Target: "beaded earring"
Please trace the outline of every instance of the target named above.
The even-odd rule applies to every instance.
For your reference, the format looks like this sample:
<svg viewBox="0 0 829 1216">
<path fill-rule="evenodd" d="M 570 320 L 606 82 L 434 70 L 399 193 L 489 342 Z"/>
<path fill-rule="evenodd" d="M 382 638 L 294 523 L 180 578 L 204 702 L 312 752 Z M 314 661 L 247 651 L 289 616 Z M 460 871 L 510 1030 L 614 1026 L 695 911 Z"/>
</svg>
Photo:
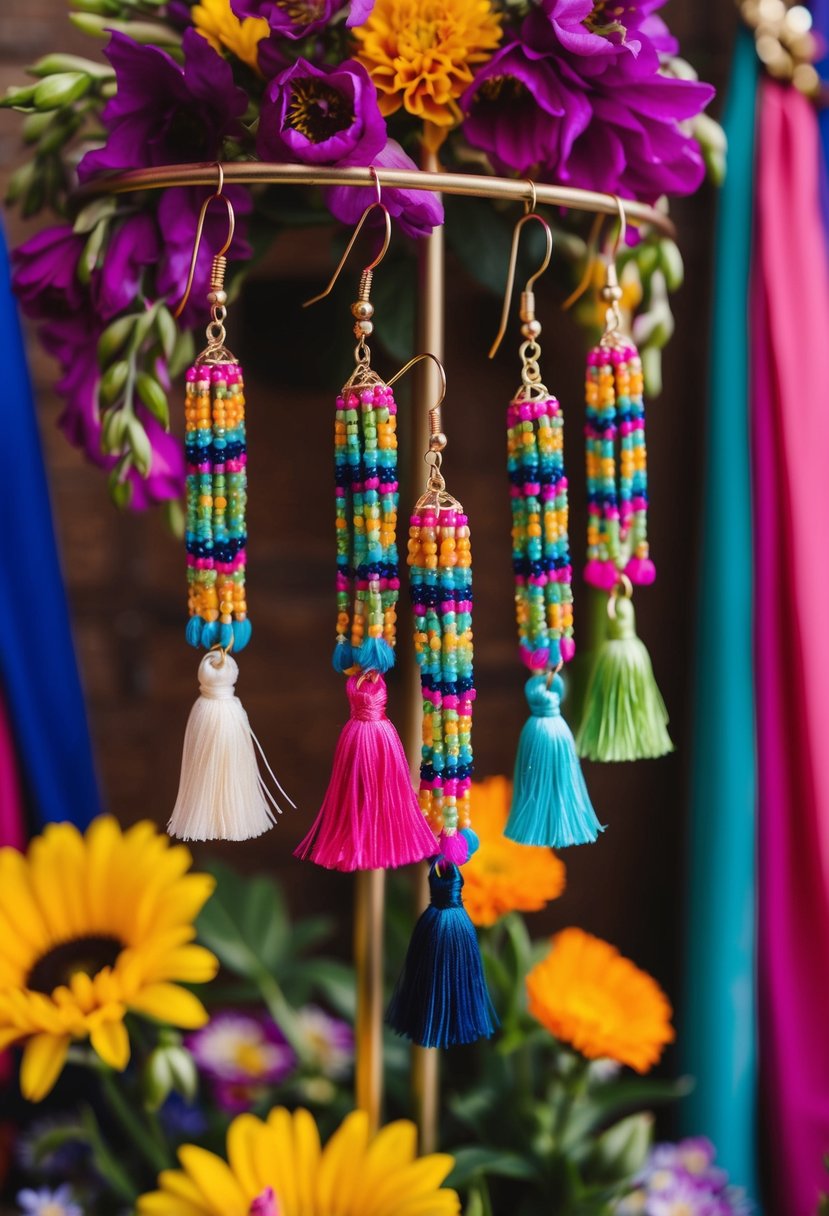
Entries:
<svg viewBox="0 0 829 1216">
<path fill-rule="evenodd" d="M 668 714 L 656 683 L 648 651 L 636 634 L 632 597 L 634 585 L 650 585 L 657 576 L 647 541 L 647 462 L 642 362 L 632 338 L 623 332 L 616 258 L 627 227 L 624 206 L 617 197 L 620 225 L 614 248 L 608 260 L 601 298 L 607 305 L 605 330 L 599 342 L 588 354 L 586 380 L 586 468 L 588 507 L 586 583 L 608 594 L 607 635 L 597 653 L 588 684 L 577 742 L 580 756 L 603 762 L 656 758 L 674 750 L 667 730 Z"/>
<path fill-rule="evenodd" d="M 486 984 L 476 933 L 462 902 L 462 866 L 479 846 L 471 825 L 470 800 L 473 757 L 471 735 L 474 688 L 472 630 L 472 569 L 469 524 L 461 504 L 448 493 L 441 471 L 442 453 L 447 441 L 441 427 L 441 407 L 446 385 L 443 367 L 433 355 L 419 355 L 399 371 L 393 381 L 420 360 L 431 357 L 439 368 L 443 387 L 439 403 L 430 411 L 430 440 L 426 459 L 430 467 L 426 493 L 417 501 L 410 523 L 408 551 L 416 660 L 420 669 L 423 715 L 420 808 L 438 839 L 440 853 L 429 869 L 430 904 L 415 926 L 402 972 L 389 1005 L 387 1020 L 396 1032 L 422 1046 L 442 1047 L 473 1042 L 494 1032 L 496 1021 Z"/>
<path fill-rule="evenodd" d="M 273 811 L 282 812 L 259 771 L 254 743 L 278 791 L 293 806 L 268 765 L 234 689 L 239 669 L 230 652 L 243 650 L 252 636 L 245 595 L 246 530 L 245 509 L 247 495 L 245 406 L 242 368 L 225 345 L 226 293 L 224 289 L 226 254 L 234 234 L 234 212 L 229 199 L 222 193 L 223 175 L 219 166 L 219 189 L 205 200 L 200 213 L 187 285 L 176 316 L 182 313 L 191 290 L 206 213 L 210 203 L 219 198 L 228 210 L 228 235 L 224 247 L 213 258 L 208 298 L 211 318 L 206 330 L 207 344 L 186 374 L 185 416 L 187 473 L 185 534 L 189 614 L 186 637 L 190 645 L 207 650 L 199 666 L 200 695 L 189 716 L 185 734 L 179 792 L 167 831 L 184 840 L 242 840 L 258 836 L 274 823 Z"/>
<path fill-rule="evenodd" d="M 394 665 L 399 574 L 396 533 L 398 506 L 396 406 L 391 386 L 373 370 L 367 339 L 373 331 L 370 295 L 373 271 L 385 254 L 390 238 L 390 216 L 379 198 L 363 214 L 327 289 L 307 304 L 312 304 L 330 293 L 370 212 L 379 207 L 385 218 L 385 241 L 376 259 L 362 271 L 357 299 L 351 307 L 356 338 L 355 369 L 338 396 L 335 409 L 335 486 L 337 634 L 333 660 L 334 669 L 347 675 L 346 689 L 352 713 L 338 740 L 328 789 L 317 818 L 294 855 L 331 869 L 346 871 L 393 868 L 434 856 L 436 844 L 420 812 L 402 742 L 385 712 L 387 692 L 384 674 Z"/>
<path fill-rule="evenodd" d="M 520 300 L 522 382 L 507 410 L 507 459 L 512 517 L 512 549 L 519 648 L 522 660 L 531 673 L 524 690 L 532 714 L 522 729 L 515 764 L 511 808 L 504 835 L 522 844 L 561 847 L 594 842 L 602 828 L 592 806 L 570 728 L 560 711 L 565 688 L 558 672 L 574 656 L 572 574 L 568 533 L 569 511 L 563 451 L 563 418 L 560 404 L 542 382 L 539 364 L 541 324 L 536 320 L 534 285 L 550 264 L 553 235 L 545 219 L 530 208 L 515 226 L 500 328 L 488 356 L 493 359 L 506 332 L 522 227 L 535 219 L 543 228 L 546 240 L 545 260 L 527 281 Z"/>
</svg>

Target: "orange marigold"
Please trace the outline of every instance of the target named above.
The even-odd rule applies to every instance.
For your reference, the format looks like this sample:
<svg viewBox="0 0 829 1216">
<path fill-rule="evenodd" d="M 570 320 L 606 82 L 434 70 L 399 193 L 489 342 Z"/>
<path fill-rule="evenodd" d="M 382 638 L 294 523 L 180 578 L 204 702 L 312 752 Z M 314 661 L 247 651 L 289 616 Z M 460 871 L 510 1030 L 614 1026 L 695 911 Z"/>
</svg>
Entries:
<svg viewBox="0 0 829 1216">
<path fill-rule="evenodd" d="M 552 950 L 526 977 L 530 1013 L 556 1037 L 568 1043 L 589 1059 L 611 1058 L 644 1074 L 658 1061 L 665 1046 L 674 1040 L 675 1033 L 671 1023 L 672 1009 L 667 997 L 654 979 L 625 958 L 612 945 L 577 928 L 567 928 L 552 938 Z"/>
<path fill-rule="evenodd" d="M 565 865 L 549 848 L 519 845 L 502 835 L 508 816 L 512 784 L 504 777 L 493 777 L 472 786 L 473 825 L 481 846 L 464 868 L 464 903 L 473 922 L 479 926 L 491 925 L 508 911 L 538 911 L 562 893 L 565 886 Z"/>
<path fill-rule="evenodd" d="M 371 15 L 365 23 L 352 31 L 358 42 L 358 57 L 370 74 L 377 90 L 380 109 L 387 116 L 403 106 L 409 113 L 440 127 L 449 127 L 461 119 L 456 100 L 472 81 L 474 67 L 490 58 L 501 38 L 500 17 L 489 0 L 376 0 Z"/>
</svg>

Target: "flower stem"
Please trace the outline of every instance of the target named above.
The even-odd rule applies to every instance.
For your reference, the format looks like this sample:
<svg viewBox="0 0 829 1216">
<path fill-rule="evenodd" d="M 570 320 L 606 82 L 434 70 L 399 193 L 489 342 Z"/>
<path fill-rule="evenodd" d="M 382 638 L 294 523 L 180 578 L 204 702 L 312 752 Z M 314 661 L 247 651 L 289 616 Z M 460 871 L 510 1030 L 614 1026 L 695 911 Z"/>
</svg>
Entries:
<svg viewBox="0 0 829 1216">
<path fill-rule="evenodd" d="M 99 1072 L 103 1094 L 112 1112 L 130 1139 L 140 1151 L 156 1175 L 173 1164 L 164 1144 L 158 1142 L 141 1118 L 137 1115 L 121 1092 L 111 1070 L 102 1067 Z"/>
</svg>

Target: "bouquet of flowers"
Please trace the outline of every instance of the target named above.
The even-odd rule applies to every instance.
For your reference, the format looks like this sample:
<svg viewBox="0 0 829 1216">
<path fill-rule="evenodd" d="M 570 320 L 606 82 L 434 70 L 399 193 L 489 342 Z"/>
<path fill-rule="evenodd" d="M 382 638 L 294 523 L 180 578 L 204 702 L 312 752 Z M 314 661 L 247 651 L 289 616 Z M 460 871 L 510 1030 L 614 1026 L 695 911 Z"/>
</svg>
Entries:
<svg viewBox="0 0 829 1216">
<path fill-rule="evenodd" d="M 708 167 L 720 173 L 723 152 L 720 128 L 702 114 L 714 91 L 697 80 L 657 11 L 663 0 L 351 0 L 104 0 L 71 0 L 71 22 L 93 38 L 105 39 L 104 60 L 51 53 L 31 67 L 33 82 L 11 89 L 2 103 L 24 113 L 23 136 L 32 153 L 11 180 L 10 198 L 27 218 L 47 207 L 60 218 L 15 251 L 15 290 L 61 370 L 62 426 L 68 439 L 108 472 L 114 500 L 138 508 L 180 496 L 184 475 L 182 445 L 169 431 L 168 383 L 188 362 L 221 216 L 209 216 L 192 292 L 178 329 L 171 312 L 181 297 L 203 190 L 181 187 L 73 203 L 77 185 L 116 171 L 186 162 L 258 160 L 332 166 L 413 167 L 422 156 L 439 157 L 445 165 L 591 188 L 649 202 L 697 189 Z M 354 223 L 373 196 L 370 190 L 342 186 L 306 194 L 304 207 L 274 187 L 249 190 L 235 184 L 225 189 L 239 220 L 228 256 L 236 269 L 262 254 L 281 227 L 317 220 L 324 209 L 339 221 Z M 652 380 L 658 378 L 658 359 L 648 359 L 671 335 L 667 293 L 681 281 L 681 260 L 672 242 L 654 237 L 630 252 L 633 303 L 644 303 L 637 336 Z M 402 235 L 422 238 L 445 219 L 441 201 L 428 191 L 383 188 L 383 200 Z M 463 260 L 479 275 L 480 251 L 469 247 L 469 225 L 448 225 Z M 570 255 L 584 252 L 583 240 L 569 240 Z"/>
<path fill-rule="evenodd" d="M 649 1076 L 674 1036 L 670 1003 L 657 982 L 609 944 L 573 926 L 546 940 L 532 941 L 524 915 L 543 908 L 565 889 L 565 866 L 552 850 L 518 845 L 502 837 L 509 804 L 509 782 L 497 777 L 475 787 L 481 847 L 467 867 L 467 908 L 476 924 L 502 1028 L 494 1044 L 449 1052 L 442 1061 L 442 1141 L 447 1150 L 418 1158 L 408 1096 L 409 1052 L 390 1034 L 384 1046 L 388 1125 L 372 1135 L 364 1112 L 352 1110 L 354 978 L 349 966 L 320 952 L 332 925 L 319 917 L 291 923 L 281 891 L 268 877 L 240 878 L 224 865 L 194 873 L 189 852 L 143 822 L 123 831 L 109 816 L 94 821 L 83 836 L 70 824 L 52 824 L 24 853 L 0 849 L 0 920 L 10 930 L 0 941 L 0 1034 L 7 1085 L 16 1072 L 24 1099 L 12 1123 L 0 1124 L 0 1196 L 17 1193 L 18 1210 L 26 1216 L 104 1216 L 135 1210 L 142 1216 L 460 1216 L 537 1216 L 554 1211 L 560 1216 L 747 1216 L 748 1208 L 713 1163 L 713 1148 L 703 1139 L 651 1150 L 654 1105 L 682 1096 L 688 1084 Z M 390 887 L 386 934 L 403 940 L 411 929 L 411 891 L 398 875 Z"/>
</svg>

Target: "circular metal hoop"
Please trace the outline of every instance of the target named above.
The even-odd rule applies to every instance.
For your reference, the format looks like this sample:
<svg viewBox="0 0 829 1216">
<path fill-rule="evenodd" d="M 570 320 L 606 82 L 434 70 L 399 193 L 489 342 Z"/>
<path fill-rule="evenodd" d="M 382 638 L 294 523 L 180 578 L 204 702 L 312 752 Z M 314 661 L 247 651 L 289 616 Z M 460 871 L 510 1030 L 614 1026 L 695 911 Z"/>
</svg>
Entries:
<svg viewBox="0 0 829 1216">
<path fill-rule="evenodd" d="M 371 167 L 340 168 L 259 162 L 234 162 L 222 165 L 225 184 L 279 184 L 369 187 L 391 187 L 435 191 L 448 194 L 528 202 L 568 208 L 593 213 L 618 215 L 618 204 L 614 195 L 556 185 L 536 184 L 523 180 L 481 175 L 413 170 L 384 169 L 379 173 Z M 216 161 L 201 164 L 174 165 L 133 170 L 88 181 L 73 196 L 79 203 L 99 196 L 178 186 L 216 185 Z M 650 225 L 666 236 L 676 236 L 673 222 L 662 212 L 646 204 L 625 201 L 625 213 L 630 222 Z"/>
</svg>

